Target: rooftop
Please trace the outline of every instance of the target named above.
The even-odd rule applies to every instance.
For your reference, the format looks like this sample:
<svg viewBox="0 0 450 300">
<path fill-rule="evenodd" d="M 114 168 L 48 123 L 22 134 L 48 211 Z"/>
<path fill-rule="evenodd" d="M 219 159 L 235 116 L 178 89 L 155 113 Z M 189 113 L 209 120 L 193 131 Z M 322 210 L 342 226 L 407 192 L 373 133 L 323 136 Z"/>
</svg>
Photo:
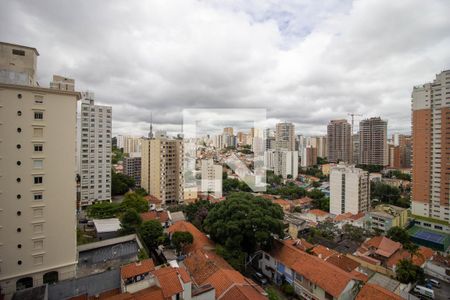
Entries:
<svg viewBox="0 0 450 300">
<path fill-rule="evenodd" d="M 117 218 L 111 218 L 107 219 L 94 219 L 93 221 L 97 232 L 100 233 L 113 232 L 117 231 L 121 229 L 120 220 Z"/>
<path fill-rule="evenodd" d="M 121 267 L 121 275 L 122 279 L 126 279 L 130 278 L 153 271 L 155 268 L 155 266 L 152 259 L 146 259 L 144 260 L 130 263 Z"/>
<path fill-rule="evenodd" d="M 386 289 L 379 285 L 375 284 L 368 283 L 363 286 L 363 287 L 358 294 L 356 298 L 356 300 L 402 300 L 403 298 L 396 294 Z"/>
</svg>

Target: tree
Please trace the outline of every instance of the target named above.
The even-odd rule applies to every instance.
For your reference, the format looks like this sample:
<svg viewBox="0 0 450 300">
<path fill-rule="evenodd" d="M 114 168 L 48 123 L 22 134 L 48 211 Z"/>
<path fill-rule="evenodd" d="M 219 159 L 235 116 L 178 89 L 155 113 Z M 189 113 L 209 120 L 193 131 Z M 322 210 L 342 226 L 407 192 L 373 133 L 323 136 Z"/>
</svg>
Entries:
<svg viewBox="0 0 450 300">
<path fill-rule="evenodd" d="M 146 212 L 149 210 L 149 206 L 148 201 L 144 199 L 144 197 L 136 193 L 130 192 L 128 192 L 125 196 L 121 204 L 120 205 L 121 211 L 125 211 L 129 209 L 134 209 L 137 213 L 141 213 Z"/>
<path fill-rule="evenodd" d="M 410 260 L 406 259 L 401 259 L 403 260 L 400 260 L 397 266 L 396 272 L 397 278 L 401 283 L 405 283 L 405 284 L 417 282 L 423 282 L 425 277 L 424 274 L 424 270 L 420 267 L 413 264 Z"/>
<path fill-rule="evenodd" d="M 88 217 L 98 219 L 112 218 L 115 217 L 119 210 L 119 205 L 115 203 L 112 203 L 104 201 L 102 202 L 98 202 L 93 204 L 87 208 L 87 213 Z"/>
<path fill-rule="evenodd" d="M 313 181 L 312 183 L 312 187 L 317 188 L 319 188 L 321 185 L 322 184 L 318 181 Z"/>
<path fill-rule="evenodd" d="M 138 213 L 137 214 L 136 210 L 131 208 L 127 210 L 122 214 L 120 218 L 121 226 L 120 233 L 123 234 L 128 234 L 135 233 L 136 231 L 142 223 L 142 219 Z"/>
<path fill-rule="evenodd" d="M 112 178 L 111 183 L 112 190 L 111 192 L 113 196 L 118 195 L 122 195 L 129 191 L 129 189 L 133 188 L 135 186 L 135 182 L 133 178 L 130 177 L 123 174 L 117 173 L 116 173 L 113 168 L 111 174 Z"/>
<path fill-rule="evenodd" d="M 163 228 L 160 222 L 156 220 L 151 220 L 143 223 L 142 224 L 139 230 L 139 232 L 145 244 L 149 247 L 157 247 L 158 245 L 158 241 L 163 235 Z"/>
<path fill-rule="evenodd" d="M 344 236 L 349 239 L 353 241 L 361 242 L 363 241 L 365 237 L 365 233 L 363 228 L 357 227 L 350 224 L 345 224 L 342 228 Z"/>
<path fill-rule="evenodd" d="M 410 243 L 410 238 L 408 232 L 404 229 L 400 227 L 396 226 L 394 226 L 389 229 L 386 235 L 389 238 L 394 241 L 401 243 L 402 245 Z"/>
<path fill-rule="evenodd" d="M 193 243 L 193 237 L 191 233 L 189 232 L 178 231 L 178 232 L 173 233 L 172 238 L 172 242 L 176 248 L 179 253 L 185 246 L 186 246 Z"/>
<path fill-rule="evenodd" d="M 201 230 L 203 229 L 203 223 L 207 216 L 209 211 L 214 205 L 209 202 L 210 201 L 205 200 L 201 200 L 190 204 L 185 207 L 186 216 L 188 220 Z"/>
<path fill-rule="evenodd" d="M 272 203 L 271 201 L 258 197 L 256 197 L 249 193 L 232 193 L 226 200 L 218 203 L 210 210 L 204 222 L 204 229 L 209 233 L 214 241 L 222 245 L 228 250 L 240 249 L 249 254 L 260 248 L 265 249 L 270 249 L 272 245 L 273 235 L 283 236 L 283 212 L 280 206 Z"/>
<path fill-rule="evenodd" d="M 148 195 L 147 191 L 143 188 L 138 188 L 134 190 L 135 193 L 141 196 L 144 196 L 142 197 L 148 196 Z"/>
<path fill-rule="evenodd" d="M 370 173 L 377 173 L 381 172 L 382 169 L 383 171 L 383 166 L 379 165 L 366 165 L 360 164 L 356 166 L 356 167 L 364 170 L 369 172 Z"/>
<path fill-rule="evenodd" d="M 324 211 L 329 211 L 330 201 L 329 197 L 326 197 L 324 193 L 318 189 L 314 189 L 306 194 L 309 197 L 313 199 L 312 203 L 313 207 Z"/>
<path fill-rule="evenodd" d="M 393 204 L 391 205 L 396 205 L 400 198 L 400 190 L 396 187 L 390 186 L 390 185 L 379 182 L 372 185 L 371 189 L 372 199 L 374 199 L 375 198 L 384 203 Z"/>
</svg>

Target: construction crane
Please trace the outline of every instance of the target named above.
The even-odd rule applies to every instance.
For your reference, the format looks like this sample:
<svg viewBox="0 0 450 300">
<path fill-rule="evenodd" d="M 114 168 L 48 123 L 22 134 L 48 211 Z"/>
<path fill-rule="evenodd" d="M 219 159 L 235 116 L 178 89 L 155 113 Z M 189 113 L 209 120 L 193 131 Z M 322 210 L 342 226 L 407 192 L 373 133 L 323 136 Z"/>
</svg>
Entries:
<svg viewBox="0 0 450 300">
<path fill-rule="evenodd" d="M 348 113 L 349 116 L 351 116 L 351 132 L 353 137 L 354 131 L 353 132 L 354 127 L 354 117 L 362 117 L 362 114 Z"/>
</svg>

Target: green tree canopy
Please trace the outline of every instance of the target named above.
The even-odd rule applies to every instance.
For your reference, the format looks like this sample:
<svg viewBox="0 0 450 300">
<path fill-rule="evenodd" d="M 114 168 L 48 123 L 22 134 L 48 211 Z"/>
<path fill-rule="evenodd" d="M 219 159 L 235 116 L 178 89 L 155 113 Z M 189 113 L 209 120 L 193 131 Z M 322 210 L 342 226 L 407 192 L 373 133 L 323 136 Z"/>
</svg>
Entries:
<svg viewBox="0 0 450 300">
<path fill-rule="evenodd" d="M 226 200 L 217 204 L 210 210 L 204 223 L 204 227 L 214 241 L 223 245 L 227 250 L 240 249 L 248 253 L 252 253 L 259 248 L 268 249 L 272 246 L 273 234 L 283 236 L 283 212 L 280 206 L 274 204 L 270 201 L 253 195 L 248 193 L 232 193 Z"/>
<path fill-rule="evenodd" d="M 408 232 L 404 229 L 400 227 L 396 226 L 394 226 L 389 229 L 386 235 L 386 236 L 392 240 L 400 243 L 404 245 L 410 242 L 410 238 Z"/>
<path fill-rule="evenodd" d="M 121 226 L 121 230 L 120 230 L 122 234 L 130 234 L 136 232 L 136 231 L 142 223 L 142 220 L 140 216 L 136 211 L 136 210 L 132 208 L 128 209 L 122 214 L 120 218 Z"/>
<path fill-rule="evenodd" d="M 191 233 L 190 232 L 186 232 L 181 231 L 173 233 L 172 238 L 172 240 L 171 240 L 173 244 L 176 248 L 179 253 L 185 246 L 186 246 L 193 243 L 193 237 Z"/>
<path fill-rule="evenodd" d="M 116 215 L 119 210 L 119 205 L 115 203 L 105 202 L 107 201 L 101 201 L 103 202 L 98 202 L 93 204 L 87 208 L 87 213 L 88 217 L 98 219 L 112 218 L 116 216 Z"/>
<path fill-rule="evenodd" d="M 129 193 L 125 194 L 124 198 L 121 204 L 120 205 L 121 211 L 125 211 L 129 209 L 133 209 L 137 212 L 140 213 L 147 212 L 149 208 L 149 205 L 147 200 L 142 196 L 136 193 L 131 192 L 127 192 Z"/>
<path fill-rule="evenodd" d="M 201 230 L 203 229 L 203 223 L 207 216 L 209 211 L 209 210 L 215 205 L 206 200 L 201 200 L 194 203 L 192 203 L 186 206 L 185 209 L 187 220 L 194 224 L 195 226 Z"/>
<path fill-rule="evenodd" d="M 395 205 L 399 202 L 401 195 L 400 190 L 396 187 L 390 186 L 390 185 L 379 182 L 377 183 L 372 184 L 371 189 L 371 198 L 373 199 L 375 198 L 384 203 Z"/>
<path fill-rule="evenodd" d="M 139 232 L 145 244 L 149 247 L 154 247 L 158 246 L 158 242 L 163 235 L 163 228 L 160 222 L 156 220 L 151 220 L 143 223 L 140 227 Z"/>
<path fill-rule="evenodd" d="M 283 198 L 292 199 L 290 200 L 301 198 L 305 196 L 307 194 L 305 189 L 296 185 L 295 183 L 291 182 L 290 182 L 284 186 L 282 186 L 275 188 L 269 188 L 266 193 L 283 196 Z"/>
<path fill-rule="evenodd" d="M 406 283 L 404 284 L 418 282 L 420 283 L 423 282 L 425 278 L 424 274 L 424 270 L 420 267 L 413 264 L 410 260 L 406 259 L 402 259 L 404 260 L 400 260 L 397 266 L 396 272 L 397 278 L 401 283 Z"/>
<path fill-rule="evenodd" d="M 112 168 L 112 177 L 111 184 L 112 190 L 111 192 L 113 196 L 118 195 L 122 195 L 129 191 L 129 189 L 133 188 L 135 186 L 135 182 L 133 178 L 130 177 L 123 174 L 117 173 Z"/>
</svg>

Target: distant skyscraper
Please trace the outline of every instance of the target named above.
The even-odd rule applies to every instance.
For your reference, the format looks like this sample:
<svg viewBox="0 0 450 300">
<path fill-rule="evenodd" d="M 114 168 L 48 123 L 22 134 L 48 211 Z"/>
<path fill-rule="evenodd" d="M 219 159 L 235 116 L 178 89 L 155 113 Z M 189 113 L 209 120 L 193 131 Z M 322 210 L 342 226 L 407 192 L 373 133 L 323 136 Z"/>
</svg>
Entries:
<svg viewBox="0 0 450 300">
<path fill-rule="evenodd" d="M 111 201 L 111 148 L 112 108 L 109 106 L 100 106 L 94 104 L 94 97 L 92 93 L 83 93 L 83 98 L 79 104 L 78 135 L 79 142 L 77 146 L 78 154 L 78 173 L 80 176 L 80 206 L 86 206 L 90 205 L 96 201 Z"/>
<path fill-rule="evenodd" d="M 74 80 L 55 75 L 50 89 L 39 86 L 36 81 L 36 68 L 38 51 L 34 48 L 0 42 L 0 177 L 0 286 L 1 298 L 10 299 L 14 291 L 75 277 L 77 267 L 76 230 L 76 104 L 82 95 L 74 90 Z"/>
<path fill-rule="evenodd" d="M 346 162 L 350 162 L 352 154 L 351 151 L 351 125 L 344 118 L 343 120 L 333 120 L 328 124 L 327 131 L 328 158 L 328 162 L 336 162 L 341 161 Z"/>
<path fill-rule="evenodd" d="M 294 124 L 290 123 L 277 123 L 276 126 L 275 138 L 276 140 L 276 146 L 278 150 L 283 150 L 294 151 L 295 149 L 295 128 Z"/>
<path fill-rule="evenodd" d="M 428 221 L 416 220 L 423 226 L 445 231 L 449 234 L 450 178 L 450 84 L 450 70 L 446 70 L 437 75 L 433 83 L 428 83 L 413 88 L 412 97 L 412 141 L 413 145 L 412 200 L 412 213 L 419 216 L 432 218 Z M 438 220 L 434 223 L 432 219 Z"/>
<path fill-rule="evenodd" d="M 359 127 L 359 138 L 360 142 L 359 146 L 360 150 L 359 163 L 365 165 L 377 165 L 384 166 L 388 165 L 388 158 L 387 135 L 387 122 L 378 117 L 362 120 Z"/>
<path fill-rule="evenodd" d="M 307 146 L 303 148 L 300 156 L 301 158 L 301 166 L 304 167 L 309 167 L 317 164 L 317 148 L 316 148 L 312 146 Z"/>
<path fill-rule="evenodd" d="M 157 137 L 153 139 L 147 139 L 142 141 L 141 174 L 141 187 L 145 189 L 148 193 L 156 197 L 161 200 L 163 204 L 175 204 L 183 202 L 184 196 L 184 190 L 183 157 L 184 153 L 183 146 L 183 141 L 179 139 L 159 138 Z"/>
<path fill-rule="evenodd" d="M 233 136 L 233 128 L 231 127 L 226 127 L 223 129 L 223 133 L 226 134 L 230 135 L 228 136 Z"/>
<path fill-rule="evenodd" d="M 370 206 L 370 181 L 368 172 L 350 165 L 342 163 L 331 168 L 330 177 L 330 213 L 337 215 L 349 212 L 353 214 L 360 212 L 367 212 Z"/>
<path fill-rule="evenodd" d="M 360 137 L 359 133 L 355 133 L 357 134 L 353 134 L 352 139 L 352 164 L 356 164 L 355 165 L 359 164 L 360 148 Z"/>
</svg>

